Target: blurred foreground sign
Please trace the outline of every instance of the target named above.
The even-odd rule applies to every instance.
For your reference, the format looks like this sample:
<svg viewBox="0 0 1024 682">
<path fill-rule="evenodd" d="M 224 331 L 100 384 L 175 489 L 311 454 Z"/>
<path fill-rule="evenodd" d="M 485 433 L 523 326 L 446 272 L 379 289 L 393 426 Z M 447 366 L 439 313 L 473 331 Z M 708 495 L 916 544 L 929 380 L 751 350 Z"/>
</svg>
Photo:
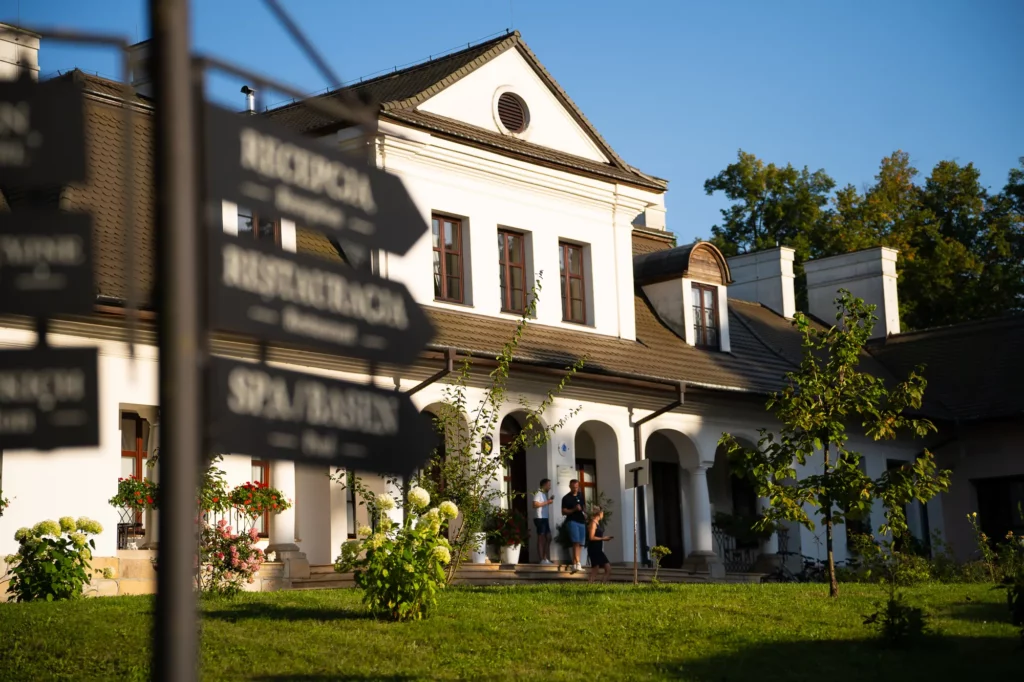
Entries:
<svg viewBox="0 0 1024 682">
<path fill-rule="evenodd" d="M 90 314 L 94 311 L 95 293 L 91 248 L 91 219 L 90 215 L 37 210 L 0 214 L 0 312 L 39 317 L 51 317 L 58 314 Z"/>
<path fill-rule="evenodd" d="M 82 87 L 66 79 L 56 79 L 40 83 L 27 79 L 0 82 L 0 185 L 20 187 L 54 186 L 86 180 L 84 117 L 84 97 Z"/>
<path fill-rule="evenodd" d="M 264 116 L 245 116 L 208 104 L 205 109 L 205 146 L 207 196 L 214 201 L 228 200 L 267 216 L 289 219 L 304 227 L 371 249 L 381 249 L 402 255 L 428 230 L 425 220 L 400 179 L 371 165 L 366 159 L 334 148 L 317 139 L 296 134 Z"/>
<path fill-rule="evenodd" d="M 395 391 L 260 365 L 215 357 L 210 360 L 208 409 L 211 413 L 211 438 L 217 452 L 245 454 L 258 458 L 287 459 L 308 463 L 331 465 L 371 472 L 407 475 L 426 462 L 434 447 L 436 438 L 428 416 L 419 413 L 409 397 Z"/>
<path fill-rule="evenodd" d="M 48 449 L 97 446 L 99 442 L 97 350 L 93 348 L 37 348 L 29 350 L 0 350 L 0 449 Z"/>
<path fill-rule="evenodd" d="M 287 252 L 255 241 L 232 238 L 216 230 L 211 232 L 210 269 L 210 328 L 254 336 L 263 340 L 295 344 L 317 350 L 371 361 L 408 364 L 414 361 L 433 335 L 433 329 L 426 315 L 403 284 L 320 258 Z"/>
</svg>

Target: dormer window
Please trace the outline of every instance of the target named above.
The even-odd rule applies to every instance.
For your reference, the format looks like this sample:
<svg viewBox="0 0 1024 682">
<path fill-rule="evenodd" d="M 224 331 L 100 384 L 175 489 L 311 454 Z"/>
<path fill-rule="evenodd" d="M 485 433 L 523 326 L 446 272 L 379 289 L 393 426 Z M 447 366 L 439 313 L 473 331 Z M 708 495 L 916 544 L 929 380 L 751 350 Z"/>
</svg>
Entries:
<svg viewBox="0 0 1024 682">
<path fill-rule="evenodd" d="M 719 349 L 719 332 L 717 304 L 716 305 L 717 295 L 716 287 L 703 284 L 693 283 L 692 287 L 695 341 L 695 347 L 717 350 Z"/>
</svg>

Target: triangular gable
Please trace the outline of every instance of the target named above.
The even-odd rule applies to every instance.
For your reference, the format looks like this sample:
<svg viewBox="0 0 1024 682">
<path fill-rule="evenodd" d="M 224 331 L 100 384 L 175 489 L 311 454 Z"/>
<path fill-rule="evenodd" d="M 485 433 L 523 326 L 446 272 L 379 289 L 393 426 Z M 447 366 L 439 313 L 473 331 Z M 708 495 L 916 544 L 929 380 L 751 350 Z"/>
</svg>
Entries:
<svg viewBox="0 0 1024 682">
<path fill-rule="evenodd" d="M 615 177 L 663 192 L 667 186 L 665 181 L 645 174 L 625 163 L 601 136 L 531 51 L 517 31 L 410 67 L 347 85 L 341 89 L 325 93 L 317 98 L 334 99 L 342 89 L 365 101 L 377 103 L 384 114 L 407 123 L 418 115 L 459 125 L 466 123 L 487 135 L 502 137 L 511 144 L 495 145 L 501 151 L 511 146 L 525 152 L 545 148 L 552 149 L 552 154 L 564 157 L 558 164 L 575 167 L 566 160 L 576 157 L 583 164 L 596 164 L 607 169 L 601 174 Z M 483 124 L 467 122 L 454 104 L 469 97 L 470 86 L 456 89 L 464 80 L 481 72 L 492 62 L 499 62 L 498 68 L 488 70 L 478 79 L 482 87 L 500 81 L 499 72 L 506 68 L 523 80 L 528 69 L 534 73 L 533 93 L 539 97 L 528 104 L 532 116 L 538 113 L 541 123 L 536 132 L 517 136 L 498 133 L 496 122 L 473 116 Z M 353 124 L 326 115 L 300 101 L 268 111 L 265 115 L 301 134 L 323 135 Z M 489 111 L 494 95 L 494 87 L 487 91 L 482 92 Z M 550 111 L 551 97 L 561 106 L 563 111 L 556 113 Z M 560 139 L 553 131 L 570 132 Z M 446 113 L 436 114 L 430 110 L 435 108 Z M 539 105 L 541 112 L 532 111 Z M 547 93 L 537 92 L 546 87 Z"/>
<path fill-rule="evenodd" d="M 560 98 L 544 77 L 533 68 L 524 53 L 516 49 L 508 49 L 417 106 L 418 110 L 460 121 L 493 132 L 502 133 L 497 116 L 497 99 L 504 92 L 513 93 L 524 102 L 529 113 L 529 124 L 523 132 L 514 136 L 519 139 L 597 162 L 608 163 L 613 161 L 587 128 L 586 124 L 579 120 Z"/>
</svg>

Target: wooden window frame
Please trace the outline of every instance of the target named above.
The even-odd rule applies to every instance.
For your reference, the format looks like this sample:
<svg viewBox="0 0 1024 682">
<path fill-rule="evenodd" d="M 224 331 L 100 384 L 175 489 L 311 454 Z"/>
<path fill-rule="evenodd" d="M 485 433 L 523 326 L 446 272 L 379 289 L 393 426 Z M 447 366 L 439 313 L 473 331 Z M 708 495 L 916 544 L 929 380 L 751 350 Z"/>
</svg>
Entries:
<svg viewBox="0 0 1024 682">
<path fill-rule="evenodd" d="M 238 206 L 236 209 L 236 226 L 237 224 L 237 217 L 248 216 L 251 221 L 253 226 L 251 238 L 255 241 L 268 241 L 259 236 L 259 215 L 257 211 L 250 210 L 244 207 Z M 273 243 L 277 246 L 281 246 L 282 242 L 281 235 L 281 221 L 276 219 L 272 221 L 273 227 Z M 242 210 L 249 210 L 248 214 L 243 213 Z M 240 234 L 237 236 L 247 238 Z"/>
<path fill-rule="evenodd" d="M 138 413 L 127 411 L 121 411 L 121 420 L 130 419 L 135 422 L 136 437 L 135 450 L 121 450 L 121 455 L 122 459 L 133 459 L 133 476 L 138 477 L 141 481 L 145 476 L 145 465 L 148 454 L 144 448 L 143 441 L 143 427 L 146 422 Z M 136 512 L 135 517 L 135 524 L 140 526 L 143 522 L 143 516 L 142 512 Z"/>
<path fill-rule="evenodd" d="M 440 291 L 435 288 L 435 300 L 452 303 L 465 304 L 465 285 L 466 273 L 464 256 L 463 231 L 463 220 L 439 214 L 432 214 L 431 236 L 433 240 L 433 221 L 438 221 L 439 227 L 437 246 L 432 246 L 432 252 L 437 253 L 441 271 L 437 273 L 440 278 Z M 458 280 L 459 284 L 459 291 L 454 294 L 448 290 L 447 260 L 446 255 L 457 255 L 460 271 Z M 447 249 L 444 242 L 444 222 L 452 223 L 456 228 L 456 236 L 454 242 L 458 249 Z M 436 276 L 432 267 L 432 277 Z"/>
<path fill-rule="evenodd" d="M 694 343 L 695 347 L 708 350 L 719 350 L 721 346 L 721 332 L 720 315 L 717 286 L 694 282 L 691 285 L 691 294 L 694 298 L 693 304 L 694 320 Z M 707 342 L 707 327 L 704 323 L 705 318 L 704 295 L 705 290 L 711 292 L 713 296 L 713 308 L 714 330 L 716 334 L 716 343 L 712 344 Z"/>
<path fill-rule="evenodd" d="M 597 492 L 597 468 L 596 459 L 577 459 L 575 463 L 576 473 L 576 478 L 579 483 L 579 488 L 584 500 L 586 506 L 588 498 L 586 490 L 589 488 Z M 584 465 L 591 465 L 593 468 L 593 482 L 589 483 L 585 482 L 584 469 Z"/>
<path fill-rule="evenodd" d="M 562 293 L 563 321 L 583 325 L 588 325 L 586 279 L 586 270 L 584 246 L 569 242 L 559 241 L 560 257 L 560 278 L 564 278 L 564 285 L 561 286 Z M 572 319 L 571 281 L 575 279 L 580 281 L 580 290 L 582 295 L 580 299 L 582 315 L 582 319 Z M 570 263 L 570 252 L 573 248 L 578 250 L 580 258 L 580 274 L 576 275 L 571 274 Z"/>
<path fill-rule="evenodd" d="M 506 229 L 499 229 L 498 234 L 501 241 L 501 249 L 499 255 L 499 266 L 506 282 L 505 290 L 501 303 L 501 311 L 505 313 L 518 314 L 525 312 L 527 303 L 526 257 L 526 235 L 522 232 Z M 513 308 L 512 270 L 521 269 L 523 286 L 519 309 Z M 512 237 L 520 238 L 519 259 L 519 265 L 512 263 L 510 259 Z"/>
<path fill-rule="evenodd" d="M 271 462 L 267 460 L 252 459 L 251 462 L 251 468 L 258 467 L 262 468 L 263 473 L 262 475 L 263 479 L 260 483 L 270 487 L 271 483 Z M 262 520 L 263 531 L 259 533 L 259 537 L 264 538 L 269 538 L 269 523 L 270 515 L 269 510 L 264 512 Z M 257 483 L 257 481 L 252 481 L 252 483 Z"/>
</svg>

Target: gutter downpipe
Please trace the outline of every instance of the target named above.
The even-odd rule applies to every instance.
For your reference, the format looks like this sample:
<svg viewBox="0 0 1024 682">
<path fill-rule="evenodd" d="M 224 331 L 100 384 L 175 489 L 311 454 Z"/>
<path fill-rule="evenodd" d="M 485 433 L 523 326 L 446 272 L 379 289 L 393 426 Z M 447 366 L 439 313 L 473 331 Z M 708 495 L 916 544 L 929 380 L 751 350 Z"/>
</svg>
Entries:
<svg viewBox="0 0 1024 682">
<path fill-rule="evenodd" d="M 455 350 L 453 347 L 446 347 L 444 351 L 445 361 L 445 367 L 433 375 L 424 380 L 409 390 L 404 393 L 407 395 L 412 395 L 454 372 Z"/>
<path fill-rule="evenodd" d="M 648 566 L 647 549 L 646 502 L 643 486 L 634 488 L 634 524 L 639 524 L 639 549 L 634 543 L 634 583 L 637 583 L 637 569 L 638 555 L 643 554 L 643 565 Z M 681 406 L 684 402 L 686 387 L 686 382 L 679 382 L 675 385 L 677 392 L 677 398 L 671 403 L 634 422 L 630 422 L 634 432 L 635 461 L 639 462 L 644 460 L 641 441 L 641 427 L 646 423 Z"/>
</svg>

